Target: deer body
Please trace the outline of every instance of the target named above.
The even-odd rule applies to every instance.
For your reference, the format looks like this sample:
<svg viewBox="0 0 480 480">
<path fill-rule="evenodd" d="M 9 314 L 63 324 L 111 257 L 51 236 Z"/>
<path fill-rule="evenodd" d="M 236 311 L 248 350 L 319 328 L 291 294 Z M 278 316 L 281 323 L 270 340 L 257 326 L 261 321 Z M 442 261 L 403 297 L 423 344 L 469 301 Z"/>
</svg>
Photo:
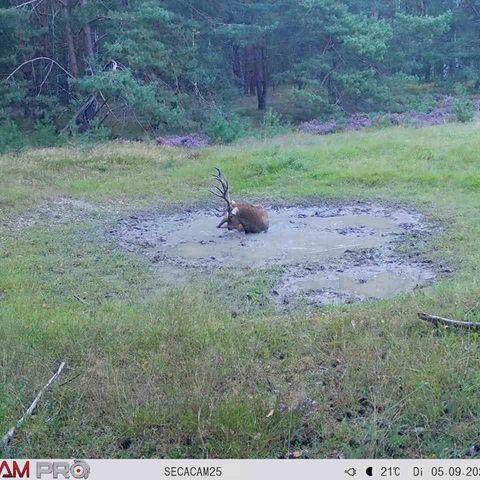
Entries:
<svg viewBox="0 0 480 480">
<path fill-rule="evenodd" d="M 231 212 L 226 214 L 222 221 L 217 226 L 217 228 L 221 228 L 226 222 L 228 230 L 238 230 L 239 232 L 252 233 L 268 232 L 269 224 L 268 215 L 266 211 L 263 207 L 245 203 L 239 203 L 233 202 L 234 207 Z"/>
<path fill-rule="evenodd" d="M 259 233 L 268 231 L 269 225 L 268 213 L 263 207 L 246 203 L 237 203 L 231 199 L 228 191 L 229 187 L 228 183 L 223 176 L 217 167 L 217 175 L 212 176 L 220 183 L 220 187 L 214 186 L 215 190 L 211 189 L 210 192 L 226 201 L 226 206 L 222 213 L 225 215 L 217 226 L 217 228 L 221 228 L 226 223 L 228 230 L 235 230 L 246 233 Z"/>
</svg>

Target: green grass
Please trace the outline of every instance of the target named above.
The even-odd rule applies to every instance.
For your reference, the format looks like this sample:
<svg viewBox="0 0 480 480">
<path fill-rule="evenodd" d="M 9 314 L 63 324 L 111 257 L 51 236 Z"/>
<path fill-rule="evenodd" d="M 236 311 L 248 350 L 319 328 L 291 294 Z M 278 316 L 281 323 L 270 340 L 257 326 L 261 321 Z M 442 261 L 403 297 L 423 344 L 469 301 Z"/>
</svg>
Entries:
<svg viewBox="0 0 480 480">
<path fill-rule="evenodd" d="M 480 249 L 480 170 L 478 125 L 451 125 L 420 129 L 395 128 L 318 137 L 297 134 L 193 151 L 136 144 L 33 150 L 0 158 L 0 434 L 12 426 L 64 358 L 70 368 L 45 396 L 35 414 L 20 430 L 3 456 L 39 458 L 108 457 L 280 457 L 299 450 L 307 457 L 461 457 L 477 441 L 480 428 L 480 337 L 474 333 L 440 330 L 416 320 L 416 311 L 423 310 L 459 319 L 480 320 Z M 455 273 L 430 287 L 388 300 L 321 309 L 310 313 L 276 313 L 265 305 L 270 278 L 258 273 L 249 279 L 236 278 L 225 292 L 219 279 L 195 280 L 182 289 L 168 289 L 157 270 L 143 258 L 120 250 L 105 233 L 124 214 L 152 205 L 170 208 L 206 202 L 210 171 L 214 165 L 221 166 L 237 197 L 287 201 L 309 197 L 379 199 L 411 202 L 444 227 L 441 234 L 421 248 L 437 261 L 449 266 Z M 81 212 L 66 206 L 63 219 L 35 213 L 48 200 L 69 196 L 85 207 Z M 238 306 L 250 302 L 245 310 Z"/>
</svg>

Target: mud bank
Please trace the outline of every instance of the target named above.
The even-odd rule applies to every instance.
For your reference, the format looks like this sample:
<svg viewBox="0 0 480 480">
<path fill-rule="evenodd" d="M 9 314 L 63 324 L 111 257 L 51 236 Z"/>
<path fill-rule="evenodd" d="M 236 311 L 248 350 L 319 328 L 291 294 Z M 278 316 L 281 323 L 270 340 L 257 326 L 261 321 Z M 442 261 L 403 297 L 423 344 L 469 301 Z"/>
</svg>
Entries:
<svg viewBox="0 0 480 480">
<path fill-rule="evenodd" d="M 417 240 L 428 233 L 429 227 L 420 214 L 410 208 L 358 202 L 348 204 L 269 207 L 270 229 L 266 234 L 251 235 L 215 228 L 218 221 L 212 210 L 192 211 L 170 215 L 153 212 L 135 215 L 123 219 L 111 233 L 124 249 L 143 254 L 164 270 L 174 284 L 176 277 L 183 278 L 191 272 L 208 274 L 213 271 L 235 269 L 236 273 L 253 269 L 265 272 L 276 270 L 276 285 L 271 291 L 271 298 L 279 309 L 290 308 L 300 303 L 318 306 L 322 305 L 384 298 L 410 291 L 434 280 L 435 272 L 431 262 L 419 259 L 415 247 Z M 409 244 L 408 254 L 399 254 L 399 246 Z"/>
</svg>

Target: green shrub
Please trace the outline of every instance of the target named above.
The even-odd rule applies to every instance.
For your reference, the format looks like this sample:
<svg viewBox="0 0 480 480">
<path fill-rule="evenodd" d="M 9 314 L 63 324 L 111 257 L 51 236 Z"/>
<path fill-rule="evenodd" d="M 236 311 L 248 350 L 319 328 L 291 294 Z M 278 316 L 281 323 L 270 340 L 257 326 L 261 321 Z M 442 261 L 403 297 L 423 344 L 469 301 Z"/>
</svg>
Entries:
<svg viewBox="0 0 480 480">
<path fill-rule="evenodd" d="M 402 113 L 412 111 L 426 113 L 435 108 L 437 102 L 433 94 L 431 85 L 427 84 L 420 84 L 419 80 L 416 76 L 407 75 L 403 73 L 398 73 L 386 79 L 385 84 L 387 94 L 383 101 L 378 106 L 379 110 Z"/>
<path fill-rule="evenodd" d="M 461 83 L 455 83 L 453 87 L 453 91 L 456 96 L 459 97 L 466 97 L 468 94 L 466 87 Z"/>
<path fill-rule="evenodd" d="M 474 107 L 472 101 L 468 98 L 456 98 L 454 105 L 454 112 L 458 121 L 464 123 L 468 122 L 473 120 L 474 116 Z"/>
<path fill-rule="evenodd" d="M 262 137 L 265 138 L 274 136 L 286 130 L 287 126 L 283 119 L 282 115 L 278 112 L 273 111 L 272 109 L 268 109 L 265 113 L 260 126 L 260 132 Z"/>
<path fill-rule="evenodd" d="M 78 136 L 78 139 L 80 143 L 88 144 L 95 143 L 105 142 L 111 138 L 111 129 L 107 127 L 100 125 L 98 120 L 94 119 L 90 124 L 90 128 L 83 133 Z"/>
<path fill-rule="evenodd" d="M 373 116 L 374 122 L 372 128 L 380 129 L 384 128 L 387 128 L 392 126 L 392 121 L 389 115 L 381 114 L 376 114 Z"/>
<path fill-rule="evenodd" d="M 35 129 L 28 142 L 38 147 L 43 147 L 58 146 L 64 143 L 65 138 L 63 135 L 59 135 L 54 124 L 49 122 L 37 122 Z"/>
<path fill-rule="evenodd" d="M 70 122 L 68 132 L 60 137 L 62 141 L 67 140 L 70 142 L 76 143 L 80 145 L 90 145 L 107 141 L 112 137 L 112 132 L 110 128 L 100 125 L 100 119 L 95 119 L 91 121 L 87 130 L 80 132 L 78 125 L 75 125 L 73 121 Z"/>
<path fill-rule="evenodd" d="M 0 123 L 0 153 L 11 151 L 17 151 L 25 147 L 26 143 L 24 136 L 18 127 L 16 123 L 10 120 L 2 120 Z"/>
<path fill-rule="evenodd" d="M 230 143 L 244 135 L 246 129 L 240 118 L 235 114 L 226 115 L 218 111 L 213 111 L 208 122 L 205 126 L 205 130 L 208 136 L 216 143 Z"/>
<path fill-rule="evenodd" d="M 454 88 L 455 93 L 457 97 L 454 102 L 453 108 L 457 121 L 464 123 L 468 122 L 473 120 L 474 116 L 474 106 L 472 102 L 468 96 L 466 88 L 460 84 L 456 84 Z"/>
<path fill-rule="evenodd" d="M 294 88 L 290 94 L 292 98 L 292 103 L 303 112 L 305 119 L 311 119 L 319 117 L 323 115 L 331 113 L 330 111 L 333 106 L 329 101 L 328 92 L 325 88 L 310 89 L 306 88 Z"/>
</svg>

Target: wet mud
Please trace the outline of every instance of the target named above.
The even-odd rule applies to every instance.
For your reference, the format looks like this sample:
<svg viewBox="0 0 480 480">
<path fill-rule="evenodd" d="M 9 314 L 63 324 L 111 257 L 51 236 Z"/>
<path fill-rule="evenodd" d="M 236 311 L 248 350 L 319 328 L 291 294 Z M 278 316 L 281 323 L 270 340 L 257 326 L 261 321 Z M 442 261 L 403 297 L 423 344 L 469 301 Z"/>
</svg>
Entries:
<svg viewBox="0 0 480 480">
<path fill-rule="evenodd" d="M 266 273 L 275 271 L 275 285 L 270 292 L 272 300 L 279 310 L 302 304 L 318 306 L 389 297 L 411 291 L 435 280 L 434 266 L 428 259 L 420 259 L 415 247 L 418 241 L 429 234 L 430 228 L 421 215 L 411 208 L 359 202 L 339 205 L 323 204 L 314 205 L 269 207 L 270 228 L 267 233 L 246 235 L 238 232 L 215 228 L 219 221 L 213 210 L 189 211 L 168 215 L 154 211 L 130 216 L 121 220 L 111 233 L 124 249 L 145 255 L 158 266 L 162 275 L 174 285 L 187 282 L 189 275 L 234 270 L 236 275 L 253 269 Z M 402 245 L 408 245 L 408 253 L 400 253 Z"/>
</svg>

